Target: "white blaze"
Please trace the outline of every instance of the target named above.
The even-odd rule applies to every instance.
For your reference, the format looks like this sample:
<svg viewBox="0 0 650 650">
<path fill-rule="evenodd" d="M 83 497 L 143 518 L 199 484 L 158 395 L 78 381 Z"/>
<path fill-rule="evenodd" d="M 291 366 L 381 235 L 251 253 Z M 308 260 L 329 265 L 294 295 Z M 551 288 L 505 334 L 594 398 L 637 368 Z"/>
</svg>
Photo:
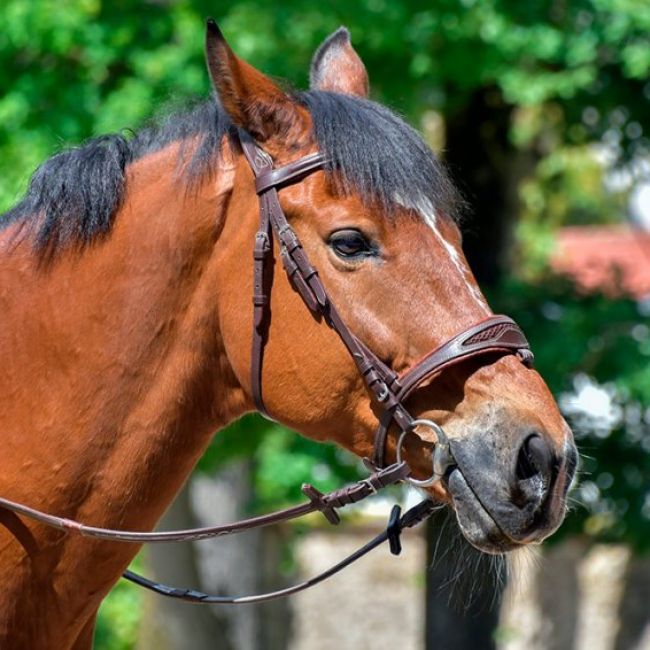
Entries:
<svg viewBox="0 0 650 650">
<path fill-rule="evenodd" d="M 461 276 L 470 293 L 481 307 L 489 315 L 491 311 L 479 289 L 470 280 L 471 272 L 460 256 L 458 250 L 449 242 L 444 238 L 438 229 L 437 222 L 437 217 L 432 204 L 426 197 L 422 197 L 414 204 L 399 195 L 395 195 L 394 198 L 397 203 L 407 209 L 416 211 L 421 217 L 424 222 L 433 232 L 448 253 L 449 257 Z"/>
</svg>

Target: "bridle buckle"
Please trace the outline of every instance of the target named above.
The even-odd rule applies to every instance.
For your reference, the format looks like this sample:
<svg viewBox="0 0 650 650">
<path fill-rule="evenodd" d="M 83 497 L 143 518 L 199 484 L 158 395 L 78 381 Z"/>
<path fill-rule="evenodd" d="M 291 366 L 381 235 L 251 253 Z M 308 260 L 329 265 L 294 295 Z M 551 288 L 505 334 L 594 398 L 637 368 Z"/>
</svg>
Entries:
<svg viewBox="0 0 650 650">
<path fill-rule="evenodd" d="M 379 391 L 376 396 L 377 400 L 381 403 L 385 402 L 388 398 L 390 396 L 390 392 L 387 385 L 383 382 L 381 387 L 380 387 Z"/>
<path fill-rule="evenodd" d="M 359 482 L 368 486 L 372 494 L 377 494 L 378 492 L 377 487 L 367 478 L 365 479 L 361 479 Z"/>
</svg>

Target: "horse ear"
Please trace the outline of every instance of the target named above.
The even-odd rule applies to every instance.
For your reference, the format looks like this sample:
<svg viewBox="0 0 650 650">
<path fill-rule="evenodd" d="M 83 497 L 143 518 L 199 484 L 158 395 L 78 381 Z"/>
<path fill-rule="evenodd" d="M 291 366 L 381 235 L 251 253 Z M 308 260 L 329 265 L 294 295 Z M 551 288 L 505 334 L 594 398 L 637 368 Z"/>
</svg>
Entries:
<svg viewBox="0 0 650 650">
<path fill-rule="evenodd" d="M 310 76 L 310 88 L 315 89 L 355 95 L 366 98 L 369 92 L 369 83 L 366 68 L 351 44 L 349 31 L 345 27 L 341 27 L 323 42 L 315 53 L 311 63 Z"/>
<path fill-rule="evenodd" d="M 206 60 L 212 83 L 223 107 L 230 117 L 234 125 L 246 130 L 257 141 L 263 142 L 275 136 L 286 136 L 299 119 L 299 114 L 294 104 L 284 91 L 266 76 L 247 63 L 236 56 L 213 19 L 208 19 L 206 29 Z"/>
</svg>

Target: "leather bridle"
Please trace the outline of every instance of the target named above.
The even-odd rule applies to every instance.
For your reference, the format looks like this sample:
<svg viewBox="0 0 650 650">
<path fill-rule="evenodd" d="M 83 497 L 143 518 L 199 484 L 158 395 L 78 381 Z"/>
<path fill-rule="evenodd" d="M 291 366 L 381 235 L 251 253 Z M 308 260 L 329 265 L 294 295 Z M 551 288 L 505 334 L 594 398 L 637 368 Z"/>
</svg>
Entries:
<svg viewBox="0 0 650 650">
<path fill-rule="evenodd" d="M 261 414 L 271 417 L 265 408 L 262 392 L 262 376 L 264 349 L 270 326 L 270 277 L 273 255 L 273 240 L 277 240 L 284 268 L 293 286 L 312 313 L 322 318 L 338 335 L 349 352 L 374 399 L 381 407 L 380 423 L 375 437 L 373 458 L 366 461 L 373 473 L 366 478 L 325 494 L 306 483 L 302 490 L 309 500 L 302 504 L 228 524 L 179 531 L 157 532 L 125 531 L 89 526 L 74 520 L 50 514 L 0 496 L 0 507 L 48 526 L 86 537 L 118 542 L 146 543 L 190 541 L 215 537 L 291 520 L 315 511 L 322 512 L 330 523 L 337 524 L 339 520 L 338 509 L 363 500 L 387 486 L 406 481 L 418 486 L 429 486 L 441 480 L 454 461 L 444 429 L 431 420 L 413 418 L 404 403 L 425 380 L 461 361 L 483 354 L 516 354 L 526 366 L 532 364 L 533 357 L 526 339 L 519 327 L 508 316 L 491 316 L 468 328 L 428 354 L 404 373 L 397 374 L 362 342 L 345 324 L 302 246 L 299 238 L 288 222 L 280 204 L 278 190 L 301 180 L 313 172 L 328 168 L 328 161 L 319 153 L 312 153 L 282 167 L 275 168 L 271 157 L 245 132 L 240 130 L 237 134 L 243 152 L 253 172 L 260 206 L 260 221 L 254 244 L 253 328 L 251 370 L 251 387 L 254 403 Z M 158 583 L 128 571 L 123 574 L 126 579 L 162 595 L 197 603 L 242 604 L 263 602 L 302 591 L 328 578 L 388 540 L 392 554 L 401 553 L 400 534 L 403 529 L 413 527 L 431 515 L 437 507 L 433 501 L 425 499 L 402 515 L 399 506 L 394 506 L 386 529 L 352 554 L 321 574 L 288 588 L 255 596 L 235 597 L 210 595 L 193 589 L 181 589 Z M 420 481 L 411 476 L 411 470 L 402 456 L 403 439 L 420 426 L 428 427 L 436 436 L 432 457 L 433 470 L 430 478 Z M 396 447 L 396 462 L 385 466 L 387 436 L 393 421 L 400 431 Z"/>
<path fill-rule="evenodd" d="M 312 153 L 282 167 L 275 168 L 271 156 L 257 145 L 248 133 L 239 129 L 238 136 L 243 152 L 254 174 L 260 209 L 259 228 L 255 237 L 253 299 L 254 309 L 251 368 L 251 385 L 254 402 L 259 412 L 269 417 L 262 395 L 262 374 L 264 347 L 270 324 L 269 289 L 274 237 L 278 243 L 283 266 L 292 284 L 312 313 L 320 317 L 338 334 L 354 361 L 370 392 L 381 409 L 380 423 L 374 441 L 374 451 L 369 463 L 374 469 L 385 467 L 386 447 L 389 428 L 394 421 L 401 431 L 397 445 L 397 460 L 401 461 L 401 447 L 406 436 L 418 426 L 425 426 L 433 431 L 437 439 L 433 452 L 433 471 L 430 479 L 420 480 L 409 477 L 410 482 L 421 487 L 429 486 L 440 480 L 453 459 L 443 428 L 429 419 L 415 419 L 406 408 L 405 401 L 424 381 L 453 365 L 478 355 L 493 354 L 516 354 L 527 366 L 532 364 L 533 356 L 523 332 L 511 318 L 501 315 L 491 316 L 471 326 L 431 352 L 401 375 L 395 372 L 350 331 L 329 295 L 315 268 L 310 262 L 298 236 L 287 220 L 279 200 L 278 190 L 299 181 L 318 170 L 327 169 L 328 161 L 321 153 Z"/>
</svg>

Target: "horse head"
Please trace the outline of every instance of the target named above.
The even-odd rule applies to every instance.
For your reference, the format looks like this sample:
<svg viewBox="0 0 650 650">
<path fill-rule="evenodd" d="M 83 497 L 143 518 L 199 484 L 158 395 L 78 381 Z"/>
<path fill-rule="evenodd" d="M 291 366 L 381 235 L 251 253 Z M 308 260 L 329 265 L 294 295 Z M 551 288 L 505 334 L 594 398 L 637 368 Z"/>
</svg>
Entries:
<svg viewBox="0 0 650 650">
<path fill-rule="evenodd" d="M 343 28 L 323 42 L 312 60 L 309 92 L 290 93 L 237 57 L 213 23 L 208 23 L 207 63 L 217 96 L 234 127 L 246 133 L 278 168 L 320 151 L 324 167 L 278 190 L 280 206 L 347 329 L 399 379 L 455 336 L 493 317 L 463 254 L 461 230 L 455 217 L 458 200 L 444 169 L 418 134 L 393 113 L 368 99 L 368 73 Z M 425 421 L 404 438 L 400 456 L 406 459 L 416 480 L 431 474 L 431 452 L 440 442 L 439 426 L 444 430 L 450 453 L 442 478 L 427 488 L 433 498 L 453 505 L 462 532 L 471 543 L 486 552 L 500 552 L 543 539 L 558 527 L 564 517 L 566 493 L 575 469 L 576 453 L 571 433 L 541 375 L 515 355 L 493 350 L 445 365 L 423 376 L 404 403 L 415 419 Z M 264 333 L 264 361 L 260 380 L 265 410 L 275 419 L 313 439 L 333 441 L 363 458 L 371 456 L 382 407 L 360 374 L 359 367 L 323 313 L 307 309 L 294 279 L 276 262 L 264 291 L 269 294 L 268 328 Z M 234 188 L 220 238 L 219 287 L 232 287 L 219 293 L 219 318 L 225 353 L 251 408 L 255 382 L 250 376 L 252 319 L 242 326 L 242 314 L 252 314 L 253 270 L 248 257 L 259 219 L 254 176 L 236 139 L 230 139 Z M 396 460 L 398 432 L 395 427 L 388 436 L 386 459 Z M 275 260 L 283 253 L 275 242 Z"/>
</svg>

